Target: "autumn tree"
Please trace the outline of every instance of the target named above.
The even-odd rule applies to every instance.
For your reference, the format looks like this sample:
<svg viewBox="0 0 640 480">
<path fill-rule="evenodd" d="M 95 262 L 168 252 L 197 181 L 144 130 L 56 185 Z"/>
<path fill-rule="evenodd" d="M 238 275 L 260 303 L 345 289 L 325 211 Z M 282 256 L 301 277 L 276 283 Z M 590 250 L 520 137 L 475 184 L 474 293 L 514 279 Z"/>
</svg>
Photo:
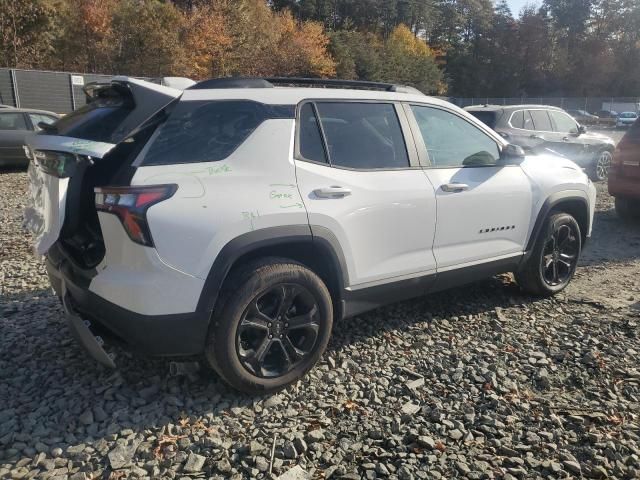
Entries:
<svg viewBox="0 0 640 480">
<path fill-rule="evenodd" d="M 50 30 L 51 18 L 54 14 L 44 1 L 34 0 L 0 0 L 0 65 L 4 67 L 37 68 L 46 63 L 52 54 L 52 35 Z"/>
</svg>

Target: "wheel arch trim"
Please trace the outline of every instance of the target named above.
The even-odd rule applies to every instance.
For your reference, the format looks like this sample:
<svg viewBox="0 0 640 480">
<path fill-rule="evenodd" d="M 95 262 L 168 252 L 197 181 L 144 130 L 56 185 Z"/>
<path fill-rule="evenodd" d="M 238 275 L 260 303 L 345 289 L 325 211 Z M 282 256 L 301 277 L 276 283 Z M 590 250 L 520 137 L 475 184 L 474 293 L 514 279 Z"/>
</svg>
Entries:
<svg viewBox="0 0 640 480">
<path fill-rule="evenodd" d="M 541 231 L 545 220 L 551 211 L 564 203 L 575 202 L 580 202 L 584 207 L 586 215 L 587 225 L 585 232 L 581 232 L 584 239 L 589 231 L 591 220 L 589 213 L 589 200 L 587 194 L 580 190 L 567 190 L 551 194 L 545 201 L 539 211 L 532 230 L 527 241 L 525 258 L 530 254 Z"/>
<path fill-rule="evenodd" d="M 307 245 L 312 249 L 318 249 L 320 254 L 328 255 L 337 276 L 338 283 L 335 294 L 341 295 L 343 288 L 348 285 L 348 276 L 345 258 L 338 240 L 330 230 L 324 227 L 301 224 L 265 228 L 245 233 L 231 240 L 220 250 L 213 263 L 207 276 L 196 307 L 196 312 L 212 312 L 217 302 L 219 293 L 230 271 L 241 258 L 259 250 L 271 247 L 280 247 L 288 245 Z M 341 298 L 337 298 L 336 301 L 340 302 Z"/>
</svg>

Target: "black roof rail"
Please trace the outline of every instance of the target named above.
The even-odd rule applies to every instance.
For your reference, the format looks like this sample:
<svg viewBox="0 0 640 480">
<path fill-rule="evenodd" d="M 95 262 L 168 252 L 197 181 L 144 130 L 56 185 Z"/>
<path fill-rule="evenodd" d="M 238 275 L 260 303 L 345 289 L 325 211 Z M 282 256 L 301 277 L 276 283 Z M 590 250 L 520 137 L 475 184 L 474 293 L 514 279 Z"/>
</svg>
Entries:
<svg viewBox="0 0 640 480">
<path fill-rule="evenodd" d="M 354 80 L 290 77 L 267 77 L 263 78 L 249 77 L 227 77 L 205 80 L 200 82 L 188 88 L 191 89 L 243 88 L 270 88 L 276 86 L 335 88 L 374 90 L 402 93 L 422 94 L 423 93 L 413 87 L 389 83 Z"/>
<path fill-rule="evenodd" d="M 273 88 L 273 85 L 264 78 L 250 77 L 224 77 L 220 78 L 216 78 L 201 81 L 188 88 L 189 90 L 198 89 L 220 89 L 243 88 Z"/>
</svg>

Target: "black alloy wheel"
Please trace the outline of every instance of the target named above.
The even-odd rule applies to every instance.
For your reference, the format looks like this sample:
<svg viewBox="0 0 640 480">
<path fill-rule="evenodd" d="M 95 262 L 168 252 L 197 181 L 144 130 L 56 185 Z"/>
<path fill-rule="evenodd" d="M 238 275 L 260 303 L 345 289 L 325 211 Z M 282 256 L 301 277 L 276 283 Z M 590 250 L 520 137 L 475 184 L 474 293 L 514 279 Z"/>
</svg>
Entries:
<svg viewBox="0 0 640 480">
<path fill-rule="evenodd" d="M 542 277 L 549 286 L 554 287 L 568 283 L 574 272 L 578 261 L 580 249 L 579 232 L 575 231 L 570 223 L 563 223 L 554 225 L 544 247 L 540 265 Z"/>
<path fill-rule="evenodd" d="M 236 337 L 236 345 L 237 353 L 242 364 L 247 370 L 258 377 L 267 378 L 280 377 L 299 365 L 312 351 L 317 341 L 320 327 L 318 302 L 312 293 L 301 285 L 284 283 L 270 287 L 253 298 L 244 313 L 238 326 Z"/>
</svg>

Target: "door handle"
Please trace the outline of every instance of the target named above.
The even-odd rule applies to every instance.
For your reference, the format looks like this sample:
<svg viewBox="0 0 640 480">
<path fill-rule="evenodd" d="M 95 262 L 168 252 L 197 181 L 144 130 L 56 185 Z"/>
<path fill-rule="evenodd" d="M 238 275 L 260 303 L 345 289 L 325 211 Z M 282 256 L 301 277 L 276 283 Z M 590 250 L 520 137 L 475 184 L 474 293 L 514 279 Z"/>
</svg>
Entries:
<svg viewBox="0 0 640 480">
<path fill-rule="evenodd" d="M 466 184 L 460 183 L 451 183 L 447 184 L 442 184 L 441 189 L 445 192 L 456 193 L 468 190 L 469 188 L 470 187 Z"/>
<path fill-rule="evenodd" d="M 570 138 L 566 136 L 564 138 L 563 136 L 563 141 L 567 142 L 570 141 Z"/>
<path fill-rule="evenodd" d="M 313 190 L 313 192 L 317 197 L 324 198 L 342 198 L 349 195 L 352 193 L 351 189 L 339 186 L 331 186 L 329 187 L 325 187 Z"/>
<path fill-rule="evenodd" d="M 532 134 L 529 138 L 537 140 L 544 140 L 544 138 L 538 135 Z"/>
</svg>

